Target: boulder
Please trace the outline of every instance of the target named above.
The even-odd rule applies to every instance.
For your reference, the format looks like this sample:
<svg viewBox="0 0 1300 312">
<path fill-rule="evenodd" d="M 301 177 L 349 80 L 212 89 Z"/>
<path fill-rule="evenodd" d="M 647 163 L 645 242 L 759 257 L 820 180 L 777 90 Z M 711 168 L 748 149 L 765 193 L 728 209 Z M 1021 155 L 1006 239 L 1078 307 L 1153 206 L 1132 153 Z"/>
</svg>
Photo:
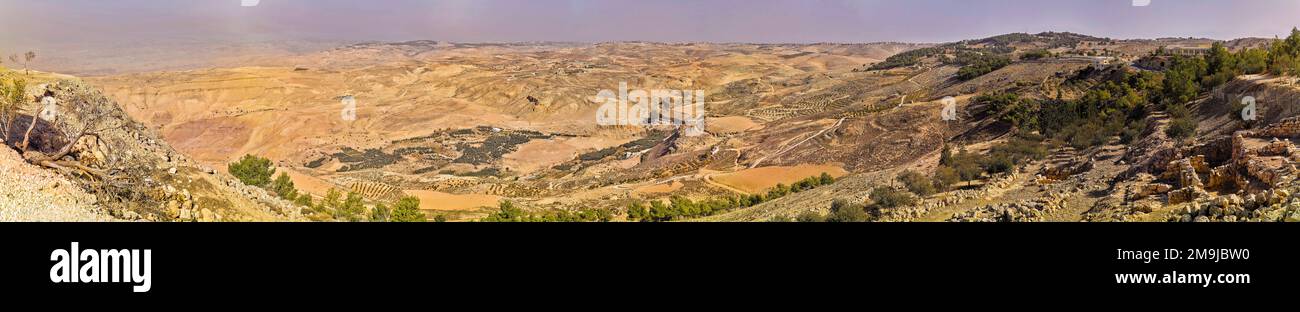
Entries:
<svg viewBox="0 0 1300 312">
<path fill-rule="evenodd" d="M 1145 198 L 1154 195 L 1167 193 L 1172 190 L 1173 187 L 1170 185 L 1162 183 L 1152 183 L 1139 186 L 1136 191 L 1130 196 L 1129 200 L 1133 200 Z"/>
</svg>

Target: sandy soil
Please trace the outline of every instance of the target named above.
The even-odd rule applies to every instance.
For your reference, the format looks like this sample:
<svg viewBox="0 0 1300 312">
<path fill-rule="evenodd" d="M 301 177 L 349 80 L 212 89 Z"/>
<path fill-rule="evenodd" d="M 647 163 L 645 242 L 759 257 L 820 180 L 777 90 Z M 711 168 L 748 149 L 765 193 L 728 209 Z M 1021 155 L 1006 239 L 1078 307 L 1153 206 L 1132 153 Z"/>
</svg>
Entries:
<svg viewBox="0 0 1300 312">
<path fill-rule="evenodd" d="M 716 182 L 747 193 L 761 193 L 782 183 L 788 185 L 808 177 L 818 176 L 824 172 L 838 178 L 849 173 L 839 166 L 829 165 L 799 165 L 794 167 L 782 166 L 753 168 L 714 176 L 710 179 Z"/>
<path fill-rule="evenodd" d="M 582 151 L 598 149 L 621 144 L 620 140 L 609 139 L 596 137 L 588 138 L 560 138 L 549 140 L 534 140 L 519 146 L 517 151 L 503 156 L 503 164 L 513 171 L 526 174 L 554 166 L 573 159 Z"/>
<path fill-rule="evenodd" d="M 749 118 L 740 116 L 730 116 L 726 117 L 712 118 L 707 119 L 707 123 L 706 127 L 708 132 L 716 134 L 724 134 L 739 133 L 748 130 L 755 130 L 761 128 L 761 126 L 753 120 Z"/>
<path fill-rule="evenodd" d="M 493 207 L 497 206 L 502 198 L 498 196 L 477 194 L 459 195 L 434 191 L 414 190 L 405 190 L 406 194 L 419 198 L 421 202 L 421 209 L 435 211 L 472 211 L 487 207 Z"/>
<path fill-rule="evenodd" d="M 323 196 L 331 189 L 346 190 L 346 188 L 335 184 L 320 178 L 315 177 L 298 171 L 287 168 L 278 168 L 276 172 L 283 172 L 288 174 L 294 185 L 299 191 L 319 196 Z"/>
</svg>

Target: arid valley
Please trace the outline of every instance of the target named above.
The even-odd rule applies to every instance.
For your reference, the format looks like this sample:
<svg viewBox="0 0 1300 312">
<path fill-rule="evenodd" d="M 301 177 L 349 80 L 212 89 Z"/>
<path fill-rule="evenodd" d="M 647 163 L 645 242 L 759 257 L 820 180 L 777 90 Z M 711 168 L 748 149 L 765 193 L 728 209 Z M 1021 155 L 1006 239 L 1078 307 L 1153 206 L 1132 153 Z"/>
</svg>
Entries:
<svg viewBox="0 0 1300 312">
<path fill-rule="evenodd" d="M 57 160 L 42 166 L 86 200 L 76 201 L 110 219 L 233 221 L 370 219 L 376 208 L 414 197 L 425 219 L 452 221 L 550 220 L 555 221 L 991 221 L 1279 221 L 1297 216 L 1292 200 L 1295 148 L 1288 140 L 1300 135 L 1294 104 L 1300 97 L 1288 68 L 1271 73 L 1270 47 L 1299 39 L 1175 39 L 1119 40 L 1068 33 L 1010 34 L 951 43 L 781 44 L 609 42 L 605 43 L 457 43 L 434 41 L 341 44 L 327 48 L 242 54 L 237 63 L 200 62 L 160 71 L 150 61 L 120 60 L 111 74 L 40 72 L 68 64 L 35 62 L 37 71 L 8 70 L 3 77 L 28 81 L 21 101 L 93 102 L 116 107 L 131 130 L 122 145 L 153 144 L 161 159 L 143 166 L 155 171 L 131 183 L 162 189 L 157 196 L 116 197 L 131 204 L 106 205 L 116 199 L 80 193 L 95 193 L 96 174 L 79 173 Z M 601 125 L 597 120 L 601 90 L 618 90 L 621 85 L 635 89 L 701 90 L 707 111 L 701 134 L 680 125 Z M 1219 71 L 1218 82 L 1199 79 L 1188 97 L 1171 101 L 1173 70 L 1192 59 L 1216 62 L 1226 54 L 1238 66 Z M 268 160 L 275 174 L 287 176 L 293 196 L 288 199 L 271 184 L 248 188 L 229 170 L 246 156 Z M 1246 95 L 1259 100 L 1258 120 L 1242 120 L 1239 104 Z M 346 201 L 360 209 L 343 215 L 322 203 Z M 57 138 L 38 139 L 35 150 L 58 151 Z M 88 162 L 100 151 L 91 148 L 69 157 Z M 1191 135 L 1167 129 L 1189 121 L 1195 124 Z M 1244 65 L 1251 53 L 1265 53 L 1258 68 Z M 16 130 L 5 141 L 15 145 L 23 139 Z M 33 116 L 36 105 L 23 105 L 22 116 Z M 111 161 L 90 168 L 112 169 Z M 25 127 L 21 115 L 11 128 Z"/>
</svg>

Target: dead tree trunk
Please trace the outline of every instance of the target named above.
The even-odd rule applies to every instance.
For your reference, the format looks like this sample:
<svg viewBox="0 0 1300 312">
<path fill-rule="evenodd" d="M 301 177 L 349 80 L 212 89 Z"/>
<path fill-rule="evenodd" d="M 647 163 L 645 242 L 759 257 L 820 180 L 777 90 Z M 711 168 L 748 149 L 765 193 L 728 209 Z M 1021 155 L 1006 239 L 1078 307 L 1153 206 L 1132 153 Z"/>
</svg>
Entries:
<svg viewBox="0 0 1300 312">
<path fill-rule="evenodd" d="M 31 135 L 36 125 L 38 116 L 33 115 L 30 123 L 24 134 L 24 137 L 20 149 L 21 153 L 25 153 L 28 149 L 29 144 Z"/>
</svg>

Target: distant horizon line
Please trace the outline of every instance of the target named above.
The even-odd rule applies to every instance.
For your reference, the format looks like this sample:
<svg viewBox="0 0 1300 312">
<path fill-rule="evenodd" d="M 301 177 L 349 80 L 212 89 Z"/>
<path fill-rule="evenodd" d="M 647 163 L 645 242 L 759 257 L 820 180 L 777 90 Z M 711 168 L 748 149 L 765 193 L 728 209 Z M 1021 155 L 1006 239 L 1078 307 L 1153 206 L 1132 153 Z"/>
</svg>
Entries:
<svg viewBox="0 0 1300 312">
<path fill-rule="evenodd" d="M 626 43 L 679 44 L 737 44 L 760 45 L 817 45 L 822 44 L 845 45 L 896 44 L 935 45 L 964 42 L 964 41 L 981 40 L 1004 35 L 1017 34 L 1028 34 L 1035 35 L 1043 33 L 1032 33 L 1017 32 L 955 41 L 929 42 L 885 41 L 844 41 L 770 42 L 718 41 L 671 41 L 637 40 L 578 41 L 570 40 L 533 40 L 511 41 L 461 41 L 426 39 L 402 40 L 339 40 L 317 39 L 297 39 L 307 41 L 336 41 L 354 45 L 365 44 L 395 44 L 421 42 L 426 42 L 456 44 L 593 44 Z M 1169 37 L 1147 38 L 1122 38 L 1100 37 L 1070 32 L 1056 32 L 1082 35 L 1102 39 L 1121 41 L 1153 41 L 1174 39 L 1179 40 L 1204 40 L 1224 42 L 1251 39 L 1273 40 L 1283 38 L 1279 36 L 1272 38 L 1254 36 L 1229 39 L 1221 39 L 1205 37 Z"/>
<path fill-rule="evenodd" d="M 744 44 L 767 45 L 805 45 L 828 44 L 854 45 L 869 44 L 904 44 L 935 45 L 987 39 L 1004 35 L 1021 34 L 1037 35 L 1054 33 L 1061 34 L 1070 34 L 1117 41 L 1166 40 L 1170 39 L 1187 40 L 1207 40 L 1225 42 L 1237 40 L 1254 39 L 1272 40 L 1285 38 L 1290 33 L 1274 34 L 1273 38 L 1254 36 L 1250 36 L 1227 39 L 1208 37 L 1186 36 L 1166 36 L 1151 38 L 1136 37 L 1132 38 L 1124 38 L 1106 37 L 1071 31 L 1041 31 L 1037 32 L 1014 32 L 1000 33 L 953 41 L 925 42 L 914 42 L 893 40 L 875 41 L 818 41 L 796 42 L 755 42 L 733 41 L 667 41 L 645 40 L 615 40 L 593 41 L 563 40 L 532 40 L 510 41 L 458 41 L 429 39 L 395 40 L 390 41 L 380 40 L 349 40 L 345 39 L 335 40 L 310 38 L 296 39 L 310 41 L 330 41 L 349 42 L 353 44 L 397 43 L 427 42 L 461 44 L 508 44 L 541 43 L 588 44 L 619 43 L 650 43 L 673 44 Z M 1300 29 L 1300 27 L 1293 27 L 1293 29 Z"/>
<path fill-rule="evenodd" d="M 498 45 L 521 44 L 563 44 L 586 45 L 629 43 L 662 44 L 673 45 L 696 44 L 743 45 L 870 45 L 893 44 L 922 45 L 931 46 L 987 39 L 1000 36 L 1015 34 L 1025 34 L 1036 35 L 1052 33 L 1078 35 L 1102 39 L 1121 41 L 1197 40 L 1205 40 L 1217 42 L 1226 42 L 1251 39 L 1264 40 L 1284 39 L 1288 34 L 1274 34 L 1273 38 L 1258 36 L 1251 36 L 1229 39 L 1189 36 L 1185 37 L 1165 36 L 1153 38 L 1121 38 L 1103 37 L 1071 31 L 1042 31 L 1038 32 L 1011 32 L 980 36 L 960 40 L 933 42 L 883 41 L 816 41 L 798 42 L 693 41 L 618 40 L 591 41 L 569 40 L 533 40 L 511 41 L 464 41 L 425 39 L 361 40 L 355 39 L 330 39 L 313 36 L 304 36 L 296 38 L 264 38 L 260 39 L 246 38 L 215 38 L 211 36 L 188 38 L 172 38 L 153 40 L 110 40 L 124 45 L 135 46 L 142 44 L 170 44 L 203 42 L 207 43 L 246 44 L 261 44 L 290 41 L 338 44 L 337 48 L 353 45 L 376 44 L 397 44 L 423 42 L 454 44 L 494 44 Z M 68 45 L 86 44 L 94 46 L 94 42 L 81 41 L 76 43 L 64 43 Z M 38 47 L 37 51 L 56 47 L 55 46 Z M 14 44 L 14 46 L 20 46 L 25 44 Z"/>
</svg>

